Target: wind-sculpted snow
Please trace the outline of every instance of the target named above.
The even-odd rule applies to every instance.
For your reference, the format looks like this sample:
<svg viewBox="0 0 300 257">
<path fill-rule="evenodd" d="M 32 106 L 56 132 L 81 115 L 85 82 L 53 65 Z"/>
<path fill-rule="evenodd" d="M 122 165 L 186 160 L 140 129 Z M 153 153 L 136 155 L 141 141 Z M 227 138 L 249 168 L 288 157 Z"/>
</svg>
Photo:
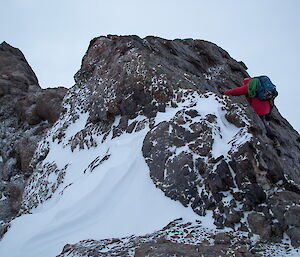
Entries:
<svg viewBox="0 0 300 257">
<path fill-rule="evenodd" d="M 210 162 L 222 156 L 229 162 L 231 155 L 238 150 L 239 146 L 250 140 L 251 136 L 248 132 L 249 121 L 243 112 L 242 108 L 211 93 L 200 95 L 192 90 L 178 90 L 175 95 L 178 105 L 177 107 L 168 106 L 166 112 L 159 112 L 155 118 L 149 119 L 142 116 L 130 121 L 128 125 L 135 124 L 134 132 L 144 127 L 148 127 L 150 123 L 154 123 L 145 140 L 144 148 L 148 147 L 147 142 L 168 149 L 169 158 L 176 163 L 176 159 L 184 155 L 189 155 L 191 159 L 191 172 L 197 172 L 196 163 L 206 163 L 207 169 L 213 171 L 219 162 Z M 31 178 L 25 190 L 23 204 L 23 209 L 28 212 L 56 194 L 62 194 L 65 188 L 71 186 L 73 181 L 66 182 L 65 177 L 69 170 L 74 170 L 72 161 L 75 155 L 84 162 L 88 161 L 84 157 L 80 157 L 81 150 L 86 150 L 82 152 L 94 151 L 102 146 L 104 142 L 115 136 L 114 132 L 121 122 L 121 120 L 115 122 L 111 129 L 110 137 L 106 134 L 98 135 L 94 133 L 96 127 L 87 123 L 88 113 L 75 112 L 65 104 L 66 111 L 63 118 L 58 121 L 49 132 L 46 138 L 40 145 L 34 159 L 41 159 L 46 152 L 46 157 L 42 162 L 38 163 L 36 172 Z M 163 136 L 164 140 L 172 138 L 174 133 L 178 133 L 177 139 L 181 143 L 164 145 L 156 135 L 152 140 L 147 138 L 162 126 L 166 127 L 168 134 Z M 237 109 L 241 120 L 245 122 L 245 127 L 239 128 L 228 122 L 225 115 L 232 108 Z M 81 171 L 94 169 L 94 163 L 108 161 L 110 154 L 107 148 L 102 155 L 98 155 Z M 151 171 L 151 163 L 149 157 L 157 166 L 159 162 L 152 157 L 145 156 Z M 167 154 L 160 148 L 156 150 L 158 156 Z M 193 179 L 189 179 L 195 183 L 199 183 L 199 174 Z M 168 169 L 168 165 L 163 164 L 163 170 Z M 184 174 L 181 170 L 177 172 Z"/>
</svg>

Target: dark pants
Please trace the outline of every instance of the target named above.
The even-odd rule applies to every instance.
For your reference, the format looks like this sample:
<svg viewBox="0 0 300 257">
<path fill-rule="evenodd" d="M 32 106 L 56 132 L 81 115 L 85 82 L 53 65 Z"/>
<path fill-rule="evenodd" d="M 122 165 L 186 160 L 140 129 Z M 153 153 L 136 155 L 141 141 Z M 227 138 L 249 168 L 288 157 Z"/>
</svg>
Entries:
<svg viewBox="0 0 300 257">
<path fill-rule="evenodd" d="M 277 137 L 277 136 L 273 129 L 272 129 L 268 123 L 269 118 L 269 114 L 264 115 L 258 117 L 262 118 L 261 119 L 264 125 L 266 130 L 266 134 L 269 138 L 273 140 L 278 138 Z"/>
</svg>

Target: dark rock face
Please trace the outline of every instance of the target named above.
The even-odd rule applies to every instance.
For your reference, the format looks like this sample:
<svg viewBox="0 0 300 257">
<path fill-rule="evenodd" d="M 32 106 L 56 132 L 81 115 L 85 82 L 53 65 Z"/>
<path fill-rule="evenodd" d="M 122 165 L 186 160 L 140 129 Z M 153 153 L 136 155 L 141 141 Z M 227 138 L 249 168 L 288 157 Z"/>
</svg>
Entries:
<svg viewBox="0 0 300 257">
<path fill-rule="evenodd" d="M 268 201 L 275 218 L 279 221 L 274 230 L 281 235 L 285 231 L 289 236 L 291 240 L 292 245 L 296 247 L 300 247 L 300 227 L 299 218 L 300 212 L 299 214 L 300 208 L 300 195 L 293 192 L 287 191 L 282 191 L 284 192 L 279 192 L 273 195 Z"/>
<path fill-rule="evenodd" d="M 42 138 L 44 134 L 58 118 L 61 111 L 61 102 L 67 90 L 65 88 L 45 89 L 41 89 L 34 73 L 30 67 L 21 51 L 4 42 L 0 46 L 0 207 L 0 221 L 8 221 L 13 217 L 18 214 L 21 204 L 22 195 L 26 181 L 33 171 L 33 167 L 30 164 L 38 143 Z"/>
</svg>

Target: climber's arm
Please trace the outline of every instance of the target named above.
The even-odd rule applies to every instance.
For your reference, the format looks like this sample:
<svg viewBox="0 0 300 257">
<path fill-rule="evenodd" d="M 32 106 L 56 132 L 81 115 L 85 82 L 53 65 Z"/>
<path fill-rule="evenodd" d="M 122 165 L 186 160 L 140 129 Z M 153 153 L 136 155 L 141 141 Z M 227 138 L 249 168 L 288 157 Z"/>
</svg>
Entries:
<svg viewBox="0 0 300 257">
<path fill-rule="evenodd" d="M 238 96 L 241 95 L 247 95 L 248 93 L 248 85 L 243 85 L 243 86 L 228 90 L 223 93 L 226 95 Z"/>
</svg>

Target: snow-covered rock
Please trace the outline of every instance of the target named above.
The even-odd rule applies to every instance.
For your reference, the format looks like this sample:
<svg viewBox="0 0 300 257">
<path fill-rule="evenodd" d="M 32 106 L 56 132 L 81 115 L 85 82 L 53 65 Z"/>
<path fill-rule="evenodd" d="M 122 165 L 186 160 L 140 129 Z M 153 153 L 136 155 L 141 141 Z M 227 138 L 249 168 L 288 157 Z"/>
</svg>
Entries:
<svg viewBox="0 0 300 257">
<path fill-rule="evenodd" d="M 282 240 L 284 232 L 297 226 L 285 224 L 289 205 L 299 206 L 299 136 L 274 108 L 270 123 L 277 132 L 281 143 L 280 154 L 274 149 L 262 123 L 244 98 L 230 98 L 221 94 L 226 89 L 238 86 L 247 75 L 244 64 L 235 61 L 224 50 L 209 42 L 189 39 L 171 41 L 153 37 L 142 39 L 135 36 L 120 37 L 110 36 L 93 39 L 82 62 L 82 67 L 75 76 L 76 83 L 67 93 L 63 101 L 62 111 L 59 118 L 39 143 L 30 164 L 35 169 L 28 181 L 24 191 L 20 216 L 12 221 L 9 229 L 0 242 L 0 255 L 21 256 L 78 256 L 118 256 L 125 248 L 127 256 L 139 255 L 156 247 L 160 250 L 150 256 L 173 250 L 179 251 L 179 244 L 193 255 L 197 249 L 193 245 L 206 240 L 207 248 L 203 247 L 203 253 L 226 236 L 229 245 L 228 256 L 234 252 L 251 252 L 256 247 L 265 250 L 250 232 L 261 233 L 254 223 L 259 219 L 267 222 L 268 233 L 264 233 L 263 240 Z M 212 240 L 218 229 L 225 233 L 216 240 Z M 239 238 L 239 234 L 246 238 L 236 244 L 230 238 Z M 181 228 L 192 226 L 196 233 Z M 279 202 L 281 206 L 276 212 L 274 202 Z M 294 195 L 294 199 L 285 200 L 285 195 Z M 201 236 L 202 231 L 210 235 L 206 238 Z M 240 248 L 243 240 L 247 247 Z M 158 241 L 159 237 L 168 242 Z"/>
</svg>

